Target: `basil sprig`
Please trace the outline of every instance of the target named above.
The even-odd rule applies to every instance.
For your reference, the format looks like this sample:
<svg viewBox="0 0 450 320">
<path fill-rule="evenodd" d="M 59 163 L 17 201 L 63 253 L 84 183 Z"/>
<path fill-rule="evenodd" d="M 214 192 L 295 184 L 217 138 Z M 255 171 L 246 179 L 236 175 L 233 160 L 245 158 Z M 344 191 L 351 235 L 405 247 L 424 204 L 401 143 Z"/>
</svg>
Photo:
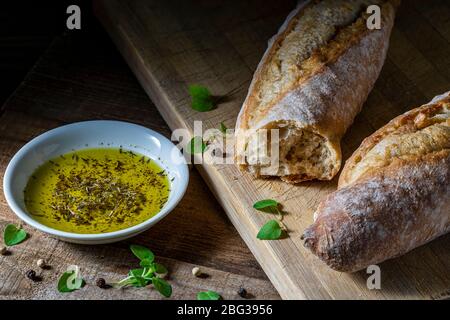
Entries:
<svg viewBox="0 0 450 320">
<path fill-rule="evenodd" d="M 162 295 L 165 297 L 170 297 L 172 293 L 172 286 L 162 278 L 167 272 L 167 268 L 158 263 L 154 262 L 155 257 L 152 251 L 145 247 L 137 245 L 131 245 L 130 248 L 135 256 L 140 259 L 140 268 L 130 270 L 127 277 L 114 284 L 115 287 L 120 288 L 127 286 L 140 287 L 145 287 L 148 285 L 153 284 L 154 288 Z"/>
<path fill-rule="evenodd" d="M 270 199 L 264 199 L 254 203 L 253 208 L 259 211 L 276 214 L 278 215 L 278 220 L 270 220 L 264 224 L 258 233 L 257 238 L 261 240 L 276 240 L 280 239 L 283 234 L 284 224 L 283 226 L 281 220 L 282 222 L 283 214 L 279 208 L 280 204 L 276 200 Z"/>
</svg>

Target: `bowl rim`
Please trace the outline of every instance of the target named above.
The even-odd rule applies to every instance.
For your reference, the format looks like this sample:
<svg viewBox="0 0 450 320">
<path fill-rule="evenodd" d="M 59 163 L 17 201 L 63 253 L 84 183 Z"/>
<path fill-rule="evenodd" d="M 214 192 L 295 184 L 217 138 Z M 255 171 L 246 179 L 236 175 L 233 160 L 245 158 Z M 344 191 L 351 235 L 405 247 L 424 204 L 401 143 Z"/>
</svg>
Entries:
<svg viewBox="0 0 450 320">
<path fill-rule="evenodd" d="M 20 148 L 14 155 L 9 162 L 5 171 L 3 182 L 3 189 L 6 201 L 13 212 L 23 221 L 27 224 L 41 231 L 60 238 L 72 239 L 84 241 L 93 241 L 108 240 L 121 237 L 132 236 L 144 231 L 165 217 L 176 207 L 183 197 L 187 189 L 189 178 L 189 171 L 185 160 L 179 165 L 180 173 L 180 191 L 179 196 L 172 201 L 172 203 L 165 207 L 152 217 L 136 225 L 120 230 L 104 233 L 83 234 L 64 231 L 49 227 L 36 221 L 26 212 L 21 208 L 12 193 L 10 186 L 12 183 L 13 172 L 23 158 L 25 154 L 32 150 L 35 146 L 51 137 L 56 136 L 71 128 L 82 127 L 86 125 L 105 124 L 112 124 L 129 127 L 133 127 L 152 135 L 160 141 L 168 144 L 176 148 L 172 141 L 155 131 L 140 125 L 124 121 L 110 120 L 88 120 L 86 121 L 76 122 L 54 128 L 43 133 L 35 137 Z"/>
</svg>

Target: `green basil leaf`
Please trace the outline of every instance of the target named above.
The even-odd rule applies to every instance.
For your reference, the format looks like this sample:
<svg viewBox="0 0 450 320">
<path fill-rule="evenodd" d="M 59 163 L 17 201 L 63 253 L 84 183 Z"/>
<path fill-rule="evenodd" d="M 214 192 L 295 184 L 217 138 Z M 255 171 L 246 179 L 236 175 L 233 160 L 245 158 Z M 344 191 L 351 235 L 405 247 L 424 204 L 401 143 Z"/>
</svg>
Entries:
<svg viewBox="0 0 450 320">
<path fill-rule="evenodd" d="M 224 134 L 226 134 L 227 129 L 228 129 L 224 123 L 222 122 L 220 122 L 220 131 Z"/>
<path fill-rule="evenodd" d="M 132 277 L 131 282 L 130 284 L 135 287 L 143 287 L 147 286 L 150 282 L 151 280 L 143 276 L 146 272 L 147 270 L 144 268 L 139 268 L 137 269 L 133 269 L 129 271 L 129 276 L 131 276 Z"/>
<path fill-rule="evenodd" d="M 208 111 L 214 108 L 214 105 L 212 96 L 208 89 L 206 87 L 198 85 L 193 85 L 189 86 L 189 93 L 191 97 L 191 108 L 197 111 L 202 112 Z"/>
<path fill-rule="evenodd" d="M 155 273 L 160 274 L 167 274 L 168 272 L 167 268 L 164 266 L 158 263 L 154 263 L 153 265 L 155 269 Z"/>
<path fill-rule="evenodd" d="M 151 260 L 145 259 L 140 261 L 140 266 L 144 268 L 149 268 L 153 266 L 153 262 Z"/>
<path fill-rule="evenodd" d="M 205 100 L 197 99 L 193 98 L 192 101 L 191 105 L 192 109 L 197 110 L 195 111 L 203 112 L 212 110 L 214 107 L 212 100 Z"/>
<path fill-rule="evenodd" d="M 27 238 L 27 234 L 25 230 L 17 228 L 16 226 L 12 224 L 8 224 L 5 229 L 4 232 L 4 243 L 8 246 L 13 246 L 18 244 L 22 242 Z"/>
<path fill-rule="evenodd" d="M 150 282 L 150 280 L 146 279 L 141 276 L 136 276 L 138 277 L 134 277 L 133 280 L 132 284 L 134 287 L 138 287 L 138 288 L 147 286 Z"/>
<path fill-rule="evenodd" d="M 76 272 L 73 271 L 69 272 L 65 272 L 60 278 L 58 282 L 57 287 L 59 292 L 64 293 L 72 292 L 81 288 L 85 285 L 85 281 L 83 280 L 82 280 L 77 284 L 75 277 L 74 279 L 75 273 Z M 73 284 L 69 287 L 69 283 Z"/>
<path fill-rule="evenodd" d="M 282 230 L 277 220 L 270 220 L 261 228 L 257 235 L 257 238 L 261 240 L 276 240 L 280 238 L 282 234 Z"/>
<path fill-rule="evenodd" d="M 129 271 L 129 276 L 137 277 L 141 276 L 145 273 L 145 269 L 143 268 L 139 268 L 137 269 L 133 269 Z"/>
<path fill-rule="evenodd" d="M 155 261 L 154 260 L 154 255 L 152 251 L 145 247 L 138 245 L 131 245 L 130 248 L 134 255 L 140 259 L 141 260 L 147 260 L 151 262 Z"/>
<path fill-rule="evenodd" d="M 58 291 L 63 293 L 70 292 L 74 291 L 76 289 L 69 289 L 67 286 L 68 278 L 75 272 L 65 272 L 60 278 L 57 285 Z"/>
<path fill-rule="evenodd" d="M 209 90 L 206 87 L 199 85 L 194 84 L 189 86 L 189 93 L 191 96 L 191 97 L 199 99 L 206 99 L 211 98 L 211 94 Z"/>
<path fill-rule="evenodd" d="M 159 293 L 165 297 L 170 297 L 172 293 L 172 289 L 171 285 L 164 280 L 160 278 L 156 277 L 155 276 L 152 280 L 152 282 L 155 288 Z"/>
<path fill-rule="evenodd" d="M 203 292 L 199 292 L 197 295 L 197 300 L 220 300 L 222 297 L 217 293 L 213 291 L 207 291 Z"/>
<path fill-rule="evenodd" d="M 278 202 L 272 199 L 264 199 L 266 200 L 256 201 L 258 202 L 254 203 L 253 208 L 258 209 L 256 210 L 261 210 L 265 209 L 274 208 L 278 207 Z"/>
<path fill-rule="evenodd" d="M 187 150 L 186 151 L 191 154 L 203 153 L 206 149 L 207 146 L 206 145 L 201 137 L 197 136 L 194 136 L 189 142 L 187 146 Z"/>
</svg>

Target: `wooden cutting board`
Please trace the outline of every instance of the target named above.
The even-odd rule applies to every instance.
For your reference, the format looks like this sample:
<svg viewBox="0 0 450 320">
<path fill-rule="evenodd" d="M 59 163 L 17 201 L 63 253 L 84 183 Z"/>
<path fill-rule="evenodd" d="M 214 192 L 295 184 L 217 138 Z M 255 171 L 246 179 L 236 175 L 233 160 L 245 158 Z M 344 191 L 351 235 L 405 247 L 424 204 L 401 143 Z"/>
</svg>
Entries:
<svg viewBox="0 0 450 320">
<path fill-rule="evenodd" d="M 269 3 L 253 0 L 238 1 L 214 0 L 179 1 L 99 0 L 94 2 L 95 11 L 133 71 L 171 128 L 188 128 L 192 133 L 194 120 L 202 120 L 204 129 L 217 128 L 222 120 L 228 127 L 233 128 L 254 71 L 267 45 L 267 40 L 275 33 L 288 13 L 295 5 L 295 1 L 273 1 Z M 336 188 L 336 179 L 330 182 L 311 182 L 293 186 L 274 180 L 257 180 L 240 172 L 232 165 L 197 165 L 199 170 L 222 205 L 233 223 L 283 298 L 288 299 L 338 299 L 437 298 L 450 295 L 450 236 L 445 236 L 402 257 L 381 264 L 381 290 L 368 290 L 366 283 L 368 275 L 363 271 L 353 274 L 334 272 L 319 261 L 303 247 L 300 234 L 313 221 L 312 213 L 322 199 Z M 391 38 L 389 53 L 381 75 L 363 110 L 343 140 L 343 150 L 345 159 L 358 147 L 362 139 L 397 115 L 428 101 L 434 96 L 450 89 L 450 8 L 446 1 L 416 1 L 403 1 Z M 287 213 L 283 221 L 289 230 L 289 238 L 277 241 L 261 241 L 256 239 L 257 230 L 271 217 L 251 209 L 254 201 L 272 197 L 280 202 Z M 187 89 L 189 84 L 203 84 L 215 95 L 225 97 L 215 110 L 202 113 L 192 110 Z"/>
</svg>

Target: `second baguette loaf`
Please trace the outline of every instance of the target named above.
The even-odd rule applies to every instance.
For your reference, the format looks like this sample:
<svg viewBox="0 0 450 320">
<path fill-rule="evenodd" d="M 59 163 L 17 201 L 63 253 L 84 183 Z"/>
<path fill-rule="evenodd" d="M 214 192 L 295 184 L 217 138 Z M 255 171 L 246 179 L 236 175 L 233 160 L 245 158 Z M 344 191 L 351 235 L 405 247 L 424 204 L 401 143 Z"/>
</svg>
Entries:
<svg viewBox="0 0 450 320">
<path fill-rule="evenodd" d="M 241 169 L 249 171 L 258 177 L 277 176 L 283 180 L 292 183 L 315 179 L 328 180 L 333 178 L 340 168 L 341 160 L 340 140 L 365 101 L 376 80 L 384 62 L 395 14 L 396 0 L 323 0 L 303 3 L 292 13 L 270 44 L 255 73 L 246 99 L 237 120 L 236 131 L 236 157 Z M 278 166 L 273 166 L 266 160 L 274 158 L 268 143 L 262 143 L 261 133 L 271 129 L 279 129 L 279 155 L 277 159 Z M 366 9 L 371 3 L 381 6 L 381 30 L 369 30 L 366 25 L 367 16 Z"/>
<path fill-rule="evenodd" d="M 450 231 L 450 92 L 436 98 L 428 104 L 410 111 L 398 117 L 366 139 L 345 165 L 339 181 L 339 189 L 327 197 L 319 206 L 315 214 L 315 221 L 304 233 L 305 246 L 331 267 L 340 271 L 352 272 L 403 254 Z"/>
</svg>

